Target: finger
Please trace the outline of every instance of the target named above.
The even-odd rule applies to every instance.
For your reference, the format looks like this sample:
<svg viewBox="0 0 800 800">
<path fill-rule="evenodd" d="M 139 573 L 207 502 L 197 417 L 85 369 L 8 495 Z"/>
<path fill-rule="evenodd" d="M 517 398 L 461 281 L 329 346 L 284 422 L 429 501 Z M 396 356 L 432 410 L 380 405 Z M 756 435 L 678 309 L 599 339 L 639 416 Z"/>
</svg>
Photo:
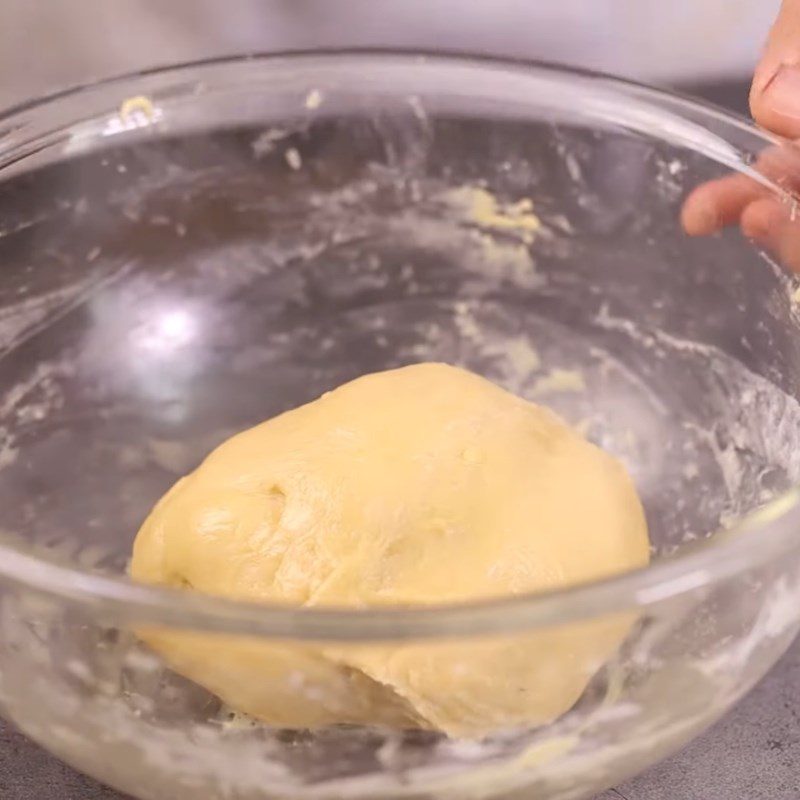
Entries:
<svg viewBox="0 0 800 800">
<path fill-rule="evenodd" d="M 792 138 L 800 137 L 800 0 L 784 0 L 778 17 L 769 35 L 765 49 L 755 74 L 750 93 L 750 106 L 754 119 L 762 126 L 780 135 Z"/>
<path fill-rule="evenodd" d="M 780 201 L 773 197 L 765 197 L 757 200 L 749 205 L 743 210 L 740 223 L 742 232 L 746 237 L 751 238 L 763 244 L 776 245 L 784 229 L 785 212 Z"/>
<path fill-rule="evenodd" d="M 708 182 L 695 189 L 685 201 L 681 214 L 682 225 L 686 233 L 693 236 L 709 235 L 728 225 L 738 223 L 742 213 L 747 206 L 758 198 L 775 193 L 775 189 L 763 184 L 749 174 L 738 173 Z M 800 148 L 793 142 L 765 149 L 752 169 L 767 180 L 791 194 L 800 188 Z"/>
<path fill-rule="evenodd" d="M 681 213 L 681 223 L 684 230 L 689 236 L 703 236 L 712 234 L 725 227 L 739 222 L 742 213 L 748 205 L 768 193 L 767 189 L 748 176 L 740 174 L 734 174 L 704 184 L 693 190 L 684 203 Z"/>
<path fill-rule="evenodd" d="M 788 142 L 768 148 L 761 153 L 753 167 L 755 172 L 786 189 L 795 189 L 800 188 L 800 148 L 796 142 Z"/>
<path fill-rule="evenodd" d="M 796 216 L 791 206 L 775 197 L 767 197 L 758 200 L 751 204 L 743 211 L 740 224 L 742 233 L 755 241 L 775 256 L 781 264 L 795 272 L 800 272 L 800 216 Z"/>
</svg>

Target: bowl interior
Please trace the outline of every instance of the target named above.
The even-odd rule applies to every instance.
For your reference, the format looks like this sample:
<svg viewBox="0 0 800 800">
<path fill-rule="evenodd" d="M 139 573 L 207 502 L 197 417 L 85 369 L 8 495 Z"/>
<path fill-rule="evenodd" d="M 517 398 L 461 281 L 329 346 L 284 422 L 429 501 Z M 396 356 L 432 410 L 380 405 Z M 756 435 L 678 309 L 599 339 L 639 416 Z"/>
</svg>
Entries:
<svg viewBox="0 0 800 800">
<path fill-rule="evenodd" d="M 606 119 L 630 117 L 639 99 L 621 91 L 569 115 L 556 102 L 559 77 L 524 103 L 489 106 L 455 91 L 458 76 L 404 94 L 387 77 L 357 89 L 329 86 L 319 65 L 285 87 L 276 76 L 244 99 L 228 87 L 169 97 L 155 107 L 135 100 L 96 124 L 95 136 L 71 134 L 48 163 L 0 182 L 0 354 L 0 466 L 0 529 L 61 548 L 91 564 L 122 571 L 135 530 L 154 501 L 222 439 L 362 373 L 436 359 L 471 368 L 523 396 L 548 404 L 628 464 L 644 501 L 657 555 L 712 532 L 796 482 L 800 466 L 797 339 L 791 284 L 736 233 L 696 241 L 679 230 L 679 207 L 687 190 L 726 169 L 707 153 Z M 646 106 L 668 134 L 670 110 Z"/>
</svg>

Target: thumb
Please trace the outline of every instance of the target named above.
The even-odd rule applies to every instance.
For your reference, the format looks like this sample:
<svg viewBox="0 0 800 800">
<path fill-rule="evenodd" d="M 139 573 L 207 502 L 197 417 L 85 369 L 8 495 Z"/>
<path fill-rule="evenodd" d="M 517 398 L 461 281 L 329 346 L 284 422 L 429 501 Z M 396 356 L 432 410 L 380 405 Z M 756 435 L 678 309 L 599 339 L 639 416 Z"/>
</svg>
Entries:
<svg viewBox="0 0 800 800">
<path fill-rule="evenodd" d="M 766 47 L 756 71 L 750 94 L 750 107 L 754 118 L 759 125 L 782 136 L 793 138 L 800 138 L 800 0 L 783 0 L 778 17 L 769 35 Z"/>
</svg>

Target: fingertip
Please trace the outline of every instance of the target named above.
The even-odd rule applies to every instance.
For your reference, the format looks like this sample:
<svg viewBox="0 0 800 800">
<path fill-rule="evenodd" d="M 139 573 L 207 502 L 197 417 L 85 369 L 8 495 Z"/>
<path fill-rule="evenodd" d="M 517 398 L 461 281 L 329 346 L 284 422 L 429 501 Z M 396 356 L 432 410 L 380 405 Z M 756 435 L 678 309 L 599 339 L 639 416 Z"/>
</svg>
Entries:
<svg viewBox="0 0 800 800">
<path fill-rule="evenodd" d="M 800 66 L 784 64 L 778 67 L 766 82 L 763 78 L 754 80 L 750 96 L 750 107 L 754 120 L 762 127 L 781 136 L 792 138 L 800 138 Z"/>
<path fill-rule="evenodd" d="M 758 245 L 771 253 L 783 267 L 796 273 L 800 273 L 800 221 L 793 206 L 776 198 L 763 198 L 751 204 L 743 213 L 740 222 L 742 233 Z"/>
<path fill-rule="evenodd" d="M 758 121 L 758 116 L 761 112 L 761 107 L 760 102 L 764 92 L 776 74 L 780 66 L 780 62 L 776 63 L 771 59 L 766 56 L 764 56 L 756 68 L 749 92 L 748 97 L 749 108 L 753 117 Z"/>
<path fill-rule="evenodd" d="M 748 205 L 741 215 L 740 226 L 743 235 L 760 243 L 767 243 L 778 236 L 783 224 L 783 212 L 780 202 L 773 198 L 763 198 Z"/>
<path fill-rule="evenodd" d="M 701 186 L 694 190 L 687 198 L 682 207 L 680 220 L 683 229 L 686 234 L 693 237 L 706 236 L 718 231 L 722 226 L 713 193 L 708 186 Z"/>
</svg>

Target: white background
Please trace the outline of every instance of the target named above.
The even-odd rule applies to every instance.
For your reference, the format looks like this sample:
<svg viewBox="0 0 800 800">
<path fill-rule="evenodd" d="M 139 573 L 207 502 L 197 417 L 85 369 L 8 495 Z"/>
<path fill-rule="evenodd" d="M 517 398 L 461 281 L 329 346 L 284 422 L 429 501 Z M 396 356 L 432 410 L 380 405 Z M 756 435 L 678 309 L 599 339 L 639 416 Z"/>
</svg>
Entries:
<svg viewBox="0 0 800 800">
<path fill-rule="evenodd" d="M 0 0 L 0 105 L 49 90 L 142 67 L 239 52 L 326 46 L 373 45 L 463 49 L 572 63 L 652 82 L 669 83 L 747 75 L 752 69 L 779 0 Z"/>
</svg>

